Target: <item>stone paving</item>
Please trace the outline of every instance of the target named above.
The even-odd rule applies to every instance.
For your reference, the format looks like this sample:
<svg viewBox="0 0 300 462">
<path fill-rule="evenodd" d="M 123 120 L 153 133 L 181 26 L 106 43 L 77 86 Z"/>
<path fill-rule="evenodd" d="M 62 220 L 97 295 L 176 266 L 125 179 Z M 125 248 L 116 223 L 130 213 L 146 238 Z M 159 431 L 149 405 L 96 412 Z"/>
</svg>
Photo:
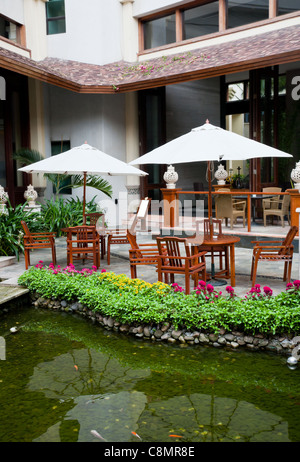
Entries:
<svg viewBox="0 0 300 462">
<path fill-rule="evenodd" d="M 235 293 L 241 296 L 245 295 L 251 288 L 250 275 L 252 249 L 244 247 L 236 247 L 235 251 L 236 273 L 236 282 Z M 270 286 L 275 294 L 285 290 L 287 284 L 282 281 L 283 271 L 283 264 L 278 262 L 272 263 L 259 264 L 258 269 L 257 283 L 263 286 Z M 106 259 L 101 260 L 100 270 L 104 268 L 119 274 L 125 274 L 130 277 L 130 270 L 128 256 L 129 245 L 113 245 L 111 253 L 111 263 L 108 267 Z M 2 297 L 1 290 L 4 290 L 4 286 L 16 287 L 18 278 L 25 270 L 24 257 L 21 255 L 20 260 L 8 266 L 0 267 L 0 301 Z M 66 267 L 66 239 L 63 237 L 56 239 L 56 247 L 58 264 L 62 267 Z M 155 267 L 146 266 L 142 266 L 138 268 L 138 277 L 152 283 L 157 281 L 157 275 Z M 51 264 L 51 253 L 49 249 L 38 251 L 34 251 L 31 255 L 31 264 L 34 265 L 41 259 L 45 265 Z M 272 227 L 273 233 L 271 237 L 269 228 L 263 230 L 266 236 L 272 239 L 282 237 L 287 233 L 288 227 L 282 228 L 276 226 L 276 230 Z M 292 271 L 292 280 L 299 279 L 299 256 L 297 251 L 294 255 L 294 259 Z M 138 242 L 153 242 L 150 236 L 143 233 L 137 233 L 137 238 Z M 223 284 L 219 286 L 218 282 L 211 282 L 217 289 L 224 292 L 226 285 L 230 285 L 230 280 L 221 280 Z M 184 286 L 183 278 L 179 276 L 175 277 L 177 283 Z M 78 270 L 85 267 L 79 262 L 75 265 Z M 89 268 L 93 265 L 89 260 L 84 266 Z M 210 266 L 210 258 L 208 261 L 208 271 Z"/>
</svg>

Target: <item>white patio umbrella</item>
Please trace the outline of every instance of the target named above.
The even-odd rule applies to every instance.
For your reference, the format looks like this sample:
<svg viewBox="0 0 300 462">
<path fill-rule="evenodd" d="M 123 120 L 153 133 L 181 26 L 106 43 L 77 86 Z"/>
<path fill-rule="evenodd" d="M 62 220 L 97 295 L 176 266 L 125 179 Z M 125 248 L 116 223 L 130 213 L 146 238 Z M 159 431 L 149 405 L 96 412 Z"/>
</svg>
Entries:
<svg viewBox="0 0 300 462">
<path fill-rule="evenodd" d="M 113 176 L 134 175 L 143 176 L 147 173 L 129 165 L 93 147 L 86 143 L 82 145 L 71 149 L 62 153 L 42 160 L 18 169 L 20 171 L 30 173 L 48 173 L 73 175 L 78 174 L 84 176 L 83 197 L 83 215 L 85 214 L 86 194 L 86 179 L 87 175 L 106 175 Z"/>
<path fill-rule="evenodd" d="M 277 149 L 234 133 L 213 125 L 207 120 L 205 124 L 197 128 L 193 128 L 190 132 L 171 141 L 130 162 L 129 165 L 160 164 L 172 164 L 187 163 L 203 161 L 207 161 L 208 179 L 208 215 L 210 219 L 210 232 L 212 237 L 212 202 L 211 169 L 211 162 L 215 161 L 238 160 L 244 160 L 253 158 L 276 157 L 293 157 L 293 156 Z"/>
</svg>

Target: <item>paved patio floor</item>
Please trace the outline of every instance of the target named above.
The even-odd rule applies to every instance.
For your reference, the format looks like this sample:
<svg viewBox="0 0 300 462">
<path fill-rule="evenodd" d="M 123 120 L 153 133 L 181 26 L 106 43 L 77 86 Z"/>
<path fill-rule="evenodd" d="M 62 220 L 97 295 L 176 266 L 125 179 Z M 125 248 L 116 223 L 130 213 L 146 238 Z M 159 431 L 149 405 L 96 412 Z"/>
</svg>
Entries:
<svg viewBox="0 0 300 462">
<path fill-rule="evenodd" d="M 252 248 L 240 247 L 236 247 L 235 251 L 236 273 L 236 284 L 235 291 L 238 295 L 243 296 L 250 290 L 251 286 L 250 275 Z M 255 281 L 263 286 L 270 286 L 275 294 L 285 290 L 286 288 L 286 283 L 282 281 L 283 271 L 283 265 L 279 262 L 269 263 L 259 263 L 257 281 Z M 106 259 L 101 260 L 100 270 L 104 268 L 119 274 L 125 274 L 130 277 L 130 270 L 128 256 L 129 245 L 113 245 L 111 253 L 111 263 L 108 267 Z M 18 278 L 25 270 L 24 258 L 22 255 L 19 260 L 9 266 L 0 267 L 0 288 L 7 285 L 16 286 Z M 251 235 L 255 239 L 262 235 L 271 239 L 283 238 L 289 229 L 286 225 L 284 229 L 280 226 L 273 226 L 265 228 L 262 226 L 254 226 Z M 56 239 L 56 247 L 58 264 L 65 268 L 66 264 L 66 238 L 63 237 Z M 138 267 L 138 277 L 152 283 L 157 281 L 157 274 L 154 267 L 146 266 Z M 47 249 L 32 252 L 31 262 L 34 266 L 40 259 L 48 266 L 51 262 L 51 251 Z M 297 251 L 294 255 L 294 259 L 292 271 L 292 280 L 299 279 L 299 256 Z M 151 235 L 143 233 L 137 233 L 137 240 L 140 242 L 153 242 Z M 223 280 L 223 285 L 212 282 L 213 285 L 224 293 L 226 285 L 230 285 L 230 280 Z M 244 229 L 239 230 L 237 225 L 234 229 L 234 235 L 240 232 L 250 236 Z M 184 286 L 183 278 L 179 276 L 175 277 L 177 283 Z M 78 261 L 75 266 L 78 270 L 84 268 Z M 85 267 L 91 267 L 92 263 L 89 261 L 85 263 Z M 225 232 L 233 233 L 229 228 L 225 228 Z M 210 258 L 208 261 L 208 270 L 210 266 Z"/>
</svg>

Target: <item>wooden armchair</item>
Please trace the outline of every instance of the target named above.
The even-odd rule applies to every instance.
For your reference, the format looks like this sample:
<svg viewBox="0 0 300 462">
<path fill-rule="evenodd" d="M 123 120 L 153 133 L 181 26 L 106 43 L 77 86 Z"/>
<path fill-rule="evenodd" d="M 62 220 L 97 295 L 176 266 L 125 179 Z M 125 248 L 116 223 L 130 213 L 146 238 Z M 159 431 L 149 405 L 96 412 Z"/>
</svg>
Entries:
<svg viewBox="0 0 300 462">
<path fill-rule="evenodd" d="M 129 242 L 131 247 L 129 250 L 129 256 L 131 276 L 132 279 L 137 278 L 137 266 L 148 265 L 153 265 L 158 266 L 158 256 L 159 258 L 158 248 L 156 243 L 142 244 L 137 244 L 136 236 L 127 229 L 127 238 Z"/>
<path fill-rule="evenodd" d="M 215 257 L 219 257 L 219 271 L 215 271 L 213 268 L 214 276 L 222 278 L 230 278 L 230 270 L 228 250 L 228 246 L 216 245 L 212 248 L 211 246 L 203 244 L 199 246 L 199 251 L 205 251 L 206 253 L 205 258 L 211 258 L 211 265 L 214 269 L 214 261 Z M 213 227 L 213 236 L 222 236 L 222 221 L 219 219 L 212 219 Z M 204 219 L 204 239 L 210 237 L 210 232 L 209 219 Z M 199 234 L 200 230 L 199 229 L 200 223 L 196 221 L 196 234 Z"/>
<path fill-rule="evenodd" d="M 24 231 L 24 237 L 23 235 L 24 243 L 24 247 L 25 265 L 26 271 L 30 263 L 30 251 L 33 250 L 40 249 L 51 248 L 52 254 L 52 263 L 56 266 L 56 260 L 55 237 L 55 233 L 31 233 L 25 221 L 20 221 Z"/>
<path fill-rule="evenodd" d="M 279 195 L 277 198 L 271 198 L 269 199 L 270 207 L 264 208 L 263 209 L 264 226 L 266 226 L 267 217 L 270 216 L 275 216 L 279 217 L 283 228 L 285 225 L 284 221 L 286 216 L 287 216 L 288 222 L 290 225 L 290 214 L 289 210 L 290 206 L 290 194 L 285 194 L 287 195 L 283 195 L 283 199 L 279 199 Z"/>
<path fill-rule="evenodd" d="M 84 225 L 88 224 L 91 226 L 95 226 L 98 233 L 100 237 L 101 254 L 101 258 L 105 258 L 104 257 L 106 253 L 106 243 L 105 222 L 105 215 L 102 213 L 98 212 L 94 212 L 92 213 L 88 213 L 84 215 Z"/>
<path fill-rule="evenodd" d="M 281 261 L 284 262 L 284 268 L 283 281 L 290 282 L 292 265 L 293 251 L 294 247 L 292 243 L 298 231 L 298 227 L 292 226 L 283 241 L 278 240 L 268 241 L 253 241 L 254 244 L 251 269 L 251 274 L 250 279 L 252 279 L 252 287 L 254 287 L 256 279 L 258 262 L 260 261 L 271 262 L 277 262 Z"/>
<path fill-rule="evenodd" d="M 233 230 L 233 225 L 238 217 L 242 217 L 243 221 L 243 227 L 245 227 L 246 203 L 247 202 L 242 200 L 240 201 L 233 200 L 233 199 L 231 194 L 221 194 L 215 196 L 216 212 L 216 219 L 225 219 L 226 227 L 228 223 L 228 219 L 230 219 L 230 226 Z"/>
<path fill-rule="evenodd" d="M 117 229 L 108 229 L 106 232 L 108 236 L 107 249 L 107 264 L 110 265 L 110 254 L 111 246 L 117 244 L 115 245 L 129 244 L 129 241 L 127 237 L 127 228 L 119 228 Z M 146 198 L 141 200 L 136 214 L 134 218 L 128 228 L 131 233 L 134 233 L 138 220 L 144 223 L 149 207 L 150 203 L 150 199 Z"/>
<path fill-rule="evenodd" d="M 93 261 L 93 265 L 99 268 L 100 264 L 100 250 L 99 246 L 100 238 L 97 232 L 95 227 L 85 225 L 68 228 L 67 243 L 67 261 L 68 265 L 72 265 L 74 260 L 79 260 L 92 259 Z"/>
<path fill-rule="evenodd" d="M 200 272 L 202 275 L 202 279 L 206 282 L 206 267 L 205 256 L 206 252 L 203 251 L 193 254 L 192 251 L 185 238 L 173 237 L 158 237 L 157 242 L 159 255 L 158 262 L 158 280 L 162 282 L 162 276 L 170 274 L 171 282 L 174 282 L 174 274 L 182 274 L 185 278 L 185 293 L 190 294 L 190 277 L 192 276 L 194 280 L 194 287 L 198 286 L 199 274 Z M 183 252 L 181 252 L 181 247 L 183 247 Z"/>
</svg>

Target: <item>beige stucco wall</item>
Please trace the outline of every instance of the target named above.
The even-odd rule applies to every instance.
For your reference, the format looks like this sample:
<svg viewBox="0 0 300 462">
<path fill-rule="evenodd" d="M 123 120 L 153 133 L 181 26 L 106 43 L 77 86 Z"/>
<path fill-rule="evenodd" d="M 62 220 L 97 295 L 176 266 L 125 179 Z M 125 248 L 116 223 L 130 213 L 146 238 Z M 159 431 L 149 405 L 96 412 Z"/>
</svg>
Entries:
<svg viewBox="0 0 300 462">
<path fill-rule="evenodd" d="M 24 22 L 26 29 L 26 42 L 27 48 L 31 49 L 31 55 L 32 59 L 36 60 L 40 60 L 44 59 L 47 55 L 47 44 L 46 23 L 45 0 L 25 0 L 24 3 Z"/>
</svg>

